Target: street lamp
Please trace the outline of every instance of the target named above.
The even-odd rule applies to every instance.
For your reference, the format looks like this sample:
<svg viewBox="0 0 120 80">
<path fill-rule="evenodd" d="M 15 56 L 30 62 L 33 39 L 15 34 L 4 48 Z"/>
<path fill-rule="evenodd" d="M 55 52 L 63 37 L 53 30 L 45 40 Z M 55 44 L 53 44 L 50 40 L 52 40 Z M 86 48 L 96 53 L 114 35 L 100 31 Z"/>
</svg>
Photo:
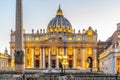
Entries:
<svg viewBox="0 0 120 80">
<path fill-rule="evenodd" d="M 64 69 L 66 65 L 67 67 L 68 63 L 68 60 L 67 62 L 68 57 L 66 56 L 65 56 L 61 51 L 58 57 L 58 58 L 60 62 L 61 67 L 61 71 L 60 75 L 63 76 L 65 72 L 65 69 Z M 64 70 L 64 73 L 63 71 Z"/>
</svg>

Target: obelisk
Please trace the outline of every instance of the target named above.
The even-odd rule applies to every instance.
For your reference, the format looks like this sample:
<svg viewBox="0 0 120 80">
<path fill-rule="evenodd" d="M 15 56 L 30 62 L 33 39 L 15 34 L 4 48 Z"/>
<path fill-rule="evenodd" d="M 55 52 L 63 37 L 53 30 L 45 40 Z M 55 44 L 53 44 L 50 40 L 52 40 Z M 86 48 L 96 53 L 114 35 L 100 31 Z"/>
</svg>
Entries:
<svg viewBox="0 0 120 80">
<path fill-rule="evenodd" d="M 23 31 L 22 33 L 23 27 L 23 21 L 22 17 L 23 19 L 22 14 L 23 16 L 22 11 L 22 0 L 16 0 L 16 19 L 15 32 L 15 55 L 14 53 L 15 57 L 15 71 L 18 72 L 23 73 L 24 71 L 24 57 L 23 44 Z"/>
</svg>

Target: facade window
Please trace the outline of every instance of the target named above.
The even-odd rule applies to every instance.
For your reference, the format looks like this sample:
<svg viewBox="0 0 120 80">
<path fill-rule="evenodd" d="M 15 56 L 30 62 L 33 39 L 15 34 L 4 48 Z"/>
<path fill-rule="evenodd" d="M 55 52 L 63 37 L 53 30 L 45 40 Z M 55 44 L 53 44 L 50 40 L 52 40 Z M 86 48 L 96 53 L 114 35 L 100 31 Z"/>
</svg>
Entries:
<svg viewBox="0 0 120 80">
<path fill-rule="evenodd" d="M 62 32 L 63 29 L 61 28 L 59 28 L 59 32 Z"/>
<path fill-rule="evenodd" d="M 72 47 L 68 47 L 67 49 L 68 55 L 73 55 L 73 48 Z"/>
<path fill-rule="evenodd" d="M 53 29 L 50 29 L 50 32 L 53 32 Z"/>
<path fill-rule="evenodd" d="M 51 47 L 51 53 L 52 55 L 56 55 L 57 51 L 57 48 L 55 47 Z"/>
<path fill-rule="evenodd" d="M 92 55 L 92 48 L 87 48 L 88 54 L 88 55 Z"/>
<path fill-rule="evenodd" d="M 32 39 L 29 37 L 27 37 L 27 41 L 30 41 Z"/>
<path fill-rule="evenodd" d="M 40 53 L 40 49 L 39 48 L 35 48 L 35 55 L 39 55 Z"/>
<path fill-rule="evenodd" d="M 120 47 L 120 41 L 119 39 L 118 44 Z"/>
<path fill-rule="evenodd" d="M 120 38 L 120 34 L 118 34 L 118 38 Z"/>
<path fill-rule="evenodd" d="M 37 35 L 35 38 L 36 41 L 40 40 L 40 39 Z"/>
<path fill-rule="evenodd" d="M 68 37 L 69 42 L 70 41 L 74 39 L 70 36 L 71 37 Z"/>
<path fill-rule="evenodd" d="M 80 41 L 81 39 L 82 38 L 78 37 L 77 40 Z"/>
<path fill-rule="evenodd" d="M 48 40 L 48 37 L 46 37 L 46 40 Z"/>
<path fill-rule="evenodd" d="M 89 36 L 88 34 L 88 39 L 89 41 L 93 39 L 93 36 Z"/>
<path fill-rule="evenodd" d="M 49 48 L 46 48 L 45 51 L 46 51 L 45 55 L 48 56 L 49 54 Z"/>
</svg>

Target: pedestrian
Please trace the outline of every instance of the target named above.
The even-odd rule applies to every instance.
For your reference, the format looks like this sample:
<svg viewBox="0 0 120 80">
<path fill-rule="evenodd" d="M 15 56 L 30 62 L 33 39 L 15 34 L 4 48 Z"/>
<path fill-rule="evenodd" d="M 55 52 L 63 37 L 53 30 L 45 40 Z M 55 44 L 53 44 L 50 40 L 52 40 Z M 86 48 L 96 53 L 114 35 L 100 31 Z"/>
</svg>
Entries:
<svg viewBox="0 0 120 80">
<path fill-rule="evenodd" d="M 24 73 L 22 77 L 23 79 L 24 80 L 25 80 L 25 75 Z"/>
</svg>

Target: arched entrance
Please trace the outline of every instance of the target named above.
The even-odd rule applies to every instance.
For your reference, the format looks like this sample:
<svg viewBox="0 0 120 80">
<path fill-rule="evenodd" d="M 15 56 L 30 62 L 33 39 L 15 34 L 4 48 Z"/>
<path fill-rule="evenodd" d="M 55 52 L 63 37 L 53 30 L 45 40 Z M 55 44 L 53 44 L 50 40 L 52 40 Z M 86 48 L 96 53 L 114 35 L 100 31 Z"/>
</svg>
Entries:
<svg viewBox="0 0 120 80">
<path fill-rule="evenodd" d="M 54 59 L 52 59 L 52 68 L 55 68 L 56 66 L 56 60 Z"/>
<path fill-rule="evenodd" d="M 93 63 L 92 57 L 88 57 L 87 59 L 88 65 L 89 63 L 88 68 L 91 68 L 92 70 L 93 65 L 92 67 Z"/>
<path fill-rule="evenodd" d="M 39 68 L 40 64 L 40 48 L 39 47 L 35 47 L 34 60 L 34 66 L 35 68 Z"/>
<path fill-rule="evenodd" d="M 72 68 L 73 66 L 73 61 L 71 60 L 68 61 L 69 64 L 69 68 Z"/>
</svg>

